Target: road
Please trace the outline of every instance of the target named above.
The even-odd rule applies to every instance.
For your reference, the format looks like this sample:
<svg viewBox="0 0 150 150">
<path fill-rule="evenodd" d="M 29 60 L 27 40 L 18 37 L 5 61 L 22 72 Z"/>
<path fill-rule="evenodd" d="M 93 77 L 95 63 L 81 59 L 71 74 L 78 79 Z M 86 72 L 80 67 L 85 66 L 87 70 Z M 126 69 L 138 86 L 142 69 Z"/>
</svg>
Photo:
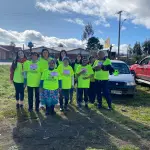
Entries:
<svg viewBox="0 0 150 150">
<path fill-rule="evenodd" d="M 11 65 L 11 62 L 0 62 L 0 65 Z"/>
</svg>

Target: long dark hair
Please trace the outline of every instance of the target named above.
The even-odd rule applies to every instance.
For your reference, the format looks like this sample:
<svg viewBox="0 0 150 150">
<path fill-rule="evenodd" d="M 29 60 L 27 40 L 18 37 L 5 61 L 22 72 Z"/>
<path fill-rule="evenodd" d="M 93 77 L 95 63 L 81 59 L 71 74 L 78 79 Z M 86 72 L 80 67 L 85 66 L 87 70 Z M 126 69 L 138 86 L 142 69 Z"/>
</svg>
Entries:
<svg viewBox="0 0 150 150">
<path fill-rule="evenodd" d="M 80 54 L 76 55 L 79 56 L 80 55 L 81 59 L 79 63 L 81 64 L 82 64 L 82 58 L 83 58 L 82 54 Z M 76 57 L 75 63 L 78 63 L 77 60 L 77 59 Z"/>
<path fill-rule="evenodd" d="M 43 52 L 46 51 L 48 52 L 48 56 L 49 58 L 50 54 L 48 50 L 49 49 L 44 48 L 41 53 L 41 57 L 43 58 Z"/>
<path fill-rule="evenodd" d="M 12 63 L 12 68 L 14 71 L 17 67 L 17 63 L 19 59 L 19 55 L 18 54 L 20 51 L 23 52 L 25 60 L 26 59 L 28 58 L 26 57 L 24 51 L 20 50 L 16 53 L 16 58 L 15 59 Z"/>
<path fill-rule="evenodd" d="M 63 58 L 61 56 L 62 52 L 65 52 L 67 58 L 67 54 L 66 50 L 61 50 L 60 54 L 59 55 L 59 61 L 62 61 Z"/>
</svg>

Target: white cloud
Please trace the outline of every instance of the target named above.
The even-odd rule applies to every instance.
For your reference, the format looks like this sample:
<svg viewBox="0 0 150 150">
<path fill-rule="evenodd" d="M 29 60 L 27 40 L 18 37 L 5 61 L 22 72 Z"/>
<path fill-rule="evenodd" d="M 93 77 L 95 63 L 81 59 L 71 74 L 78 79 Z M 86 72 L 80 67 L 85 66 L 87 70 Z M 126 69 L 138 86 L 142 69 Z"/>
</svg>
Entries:
<svg viewBox="0 0 150 150">
<path fill-rule="evenodd" d="M 127 29 L 125 26 L 122 26 L 121 30 L 123 31 Z"/>
<path fill-rule="evenodd" d="M 100 30 L 98 30 L 98 33 L 102 34 L 104 33 Z"/>
<path fill-rule="evenodd" d="M 68 19 L 64 19 L 65 21 L 76 24 L 83 26 L 85 25 L 83 20 L 79 18 L 72 19 L 70 18 Z"/>
<path fill-rule="evenodd" d="M 111 26 L 109 25 L 111 24 L 107 23 L 103 25 L 108 28 Z"/>
<path fill-rule="evenodd" d="M 36 7 L 43 9 L 47 11 L 57 12 L 64 13 L 76 13 L 84 15 L 88 15 L 98 17 L 100 20 L 107 19 L 115 17 L 119 17 L 116 14 L 117 11 L 123 10 L 125 11 L 123 14 L 122 18 L 128 18 L 132 23 L 137 24 L 143 25 L 149 29 L 150 29 L 150 18 L 149 14 L 150 6 L 150 1 L 148 0 L 120 0 L 94 0 L 96 1 L 90 0 L 45 0 L 37 0 Z M 105 25 L 106 27 L 109 25 Z"/>
<path fill-rule="evenodd" d="M 24 32 L 20 32 L 8 30 L 5 30 L 0 28 L 0 44 L 10 44 L 11 41 L 15 42 L 16 46 L 23 46 L 21 45 L 26 44 L 26 48 L 28 42 L 31 41 L 36 44 L 35 45 L 36 47 L 39 46 L 56 47 L 61 43 L 66 47 L 77 48 L 84 48 L 85 44 L 82 41 L 75 38 L 66 39 L 62 39 L 54 37 L 50 37 L 42 35 L 40 32 L 33 30 L 25 30 Z"/>
<path fill-rule="evenodd" d="M 120 45 L 120 53 L 125 54 L 127 54 L 127 50 L 129 45 L 125 44 L 121 44 L 123 45 Z M 117 52 L 118 54 L 118 46 L 114 45 L 113 44 L 112 52 Z"/>
</svg>

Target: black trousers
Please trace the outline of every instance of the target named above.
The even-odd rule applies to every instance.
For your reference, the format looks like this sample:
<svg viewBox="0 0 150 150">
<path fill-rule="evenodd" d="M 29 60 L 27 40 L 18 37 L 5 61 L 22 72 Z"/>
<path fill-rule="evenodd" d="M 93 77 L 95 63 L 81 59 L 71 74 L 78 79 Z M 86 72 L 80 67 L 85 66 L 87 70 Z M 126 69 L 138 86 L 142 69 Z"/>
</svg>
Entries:
<svg viewBox="0 0 150 150">
<path fill-rule="evenodd" d="M 98 102 L 100 107 L 102 106 L 102 97 L 103 95 L 106 99 L 108 105 L 111 109 L 111 104 L 112 102 L 109 91 L 108 86 L 108 81 L 106 80 L 100 81 L 102 80 L 96 80 L 95 84 L 96 88 L 96 93 Z"/>
<path fill-rule="evenodd" d="M 95 101 L 96 95 L 96 88 L 98 87 L 95 86 L 95 82 L 90 82 L 90 88 L 88 90 L 89 101 L 92 103 L 96 102 Z"/>
<path fill-rule="evenodd" d="M 67 107 L 69 99 L 69 97 L 70 89 L 62 89 L 60 93 L 59 100 L 60 104 L 60 108 L 63 108 L 64 104 L 64 101 L 62 100 L 65 100 L 65 107 Z"/>
<path fill-rule="evenodd" d="M 84 95 L 84 100 L 86 104 L 88 101 L 88 88 L 78 88 L 77 91 L 78 89 L 77 93 L 78 91 L 78 100 L 77 101 L 78 103 L 82 103 L 83 99 L 83 93 Z"/>
<path fill-rule="evenodd" d="M 70 93 L 69 96 L 71 102 L 73 100 L 73 96 L 74 88 L 72 88 L 70 89 Z"/>
<path fill-rule="evenodd" d="M 15 92 L 16 92 L 15 95 L 17 101 L 20 101 L 18 100 L 23 101 L 24 99 L 24 84 L 22 83 L 18 83 L 14 82 Z"/>
<path fill-rule="evenodd" d="M 33 110 L 33 95 L 35 89 L 35 109 L 38 110 L 39 108 L 39 102 L 40 104 L 39 97 L 39 87 L 28 87 L 30 86 L 27 87 L 28 91 L 28 100 L 29 110 Z"/>
</svg>

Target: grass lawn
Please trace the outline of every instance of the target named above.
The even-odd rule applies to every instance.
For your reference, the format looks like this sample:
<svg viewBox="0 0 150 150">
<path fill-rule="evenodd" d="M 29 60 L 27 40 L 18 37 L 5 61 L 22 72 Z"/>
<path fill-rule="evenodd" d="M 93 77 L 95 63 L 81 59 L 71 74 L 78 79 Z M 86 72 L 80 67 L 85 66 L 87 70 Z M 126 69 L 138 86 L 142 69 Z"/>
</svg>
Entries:
<svg viewBox="0 0 150 150">
<path fill-rule="evenodd" d="M 53 116 L 45 117 L 43 110 L 39 114 L 33 113 L 28 113 L 27 108 L 27 94 L 25 94 L 25 109 L 17 111 L 15 107 L 14 91 L 14 87 L 10 84 L 9 79 L 9 66 L 0 66 L 0 150 L 58 150 L 150 150 L 150 91 L 149 87 L 137 86 L 137 92 L 135 98 L 119 97 L 113 97 L 113 103 L 114 110 L 110 112 L 104 109 L 98 111 L 94 105 L 90 105 L 90 109 L 88 110 L 84 109 L 84 107 L 80 110 L 76 109 L 75 103 L 71 106 L 69 106 L 70 111 L 64 114 L 59 112 L 59 108 L 57 105 L 57 115 Z M 104 107 L 106 104 L 104 100 Z"/>
</svg>

